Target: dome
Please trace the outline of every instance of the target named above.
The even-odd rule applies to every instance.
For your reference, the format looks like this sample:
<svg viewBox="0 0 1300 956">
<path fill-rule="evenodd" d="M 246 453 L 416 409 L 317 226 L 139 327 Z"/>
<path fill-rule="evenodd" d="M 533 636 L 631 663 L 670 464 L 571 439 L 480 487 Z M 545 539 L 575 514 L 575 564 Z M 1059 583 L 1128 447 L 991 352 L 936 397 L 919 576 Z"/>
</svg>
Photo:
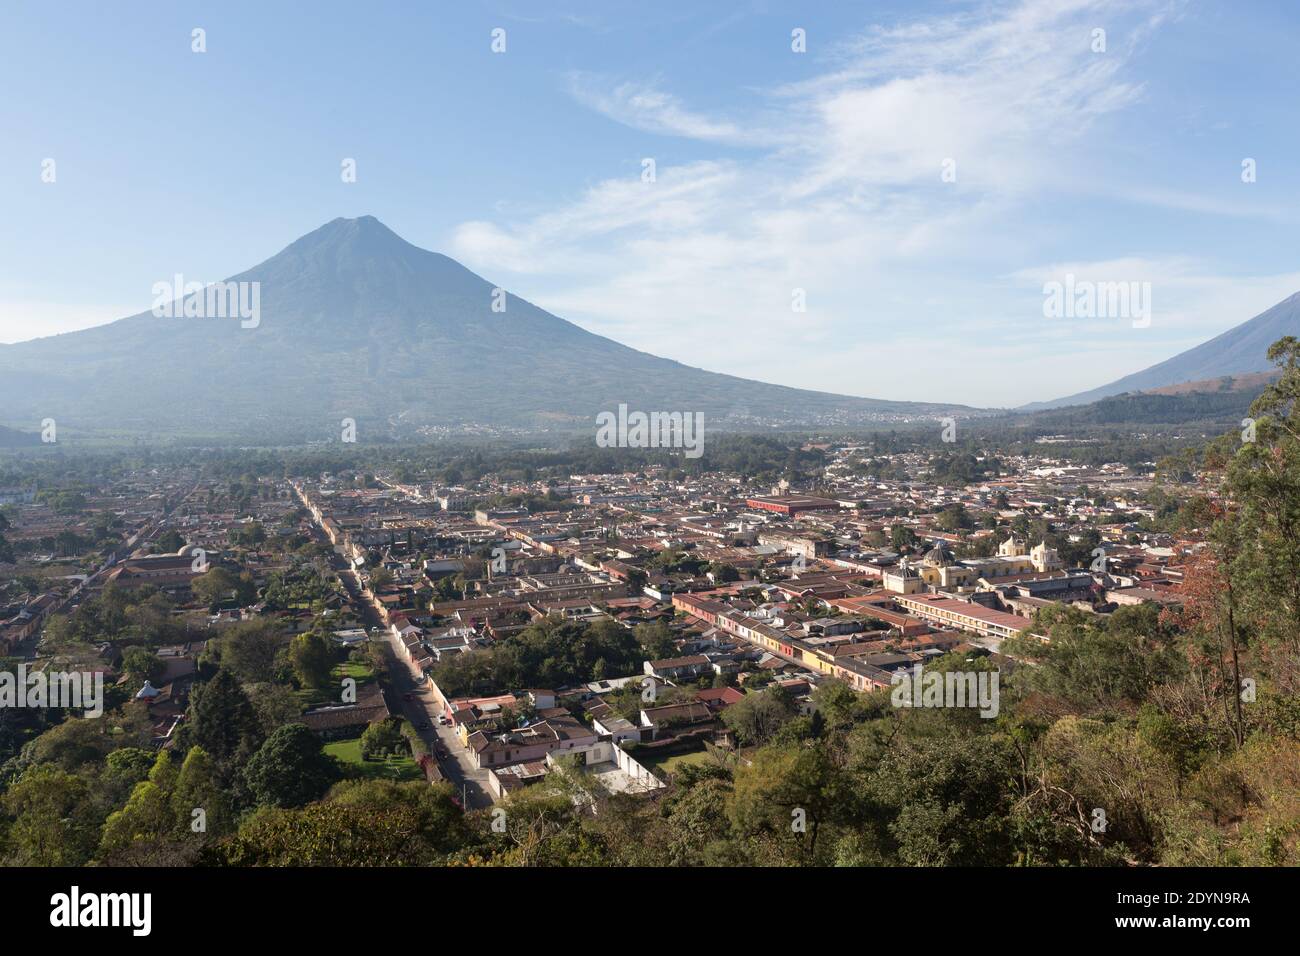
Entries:
<svg viewBox="0 0 1300 956">
<path fill-rule="evenodd" d="M 930 551 L 925 554 L 923 560 L 927 563 L 936 566 L 945 566 L 952 562 L 951 555 L 946 549 L 946 544 L 942 541 L 938 541 Z"/>
</svg>

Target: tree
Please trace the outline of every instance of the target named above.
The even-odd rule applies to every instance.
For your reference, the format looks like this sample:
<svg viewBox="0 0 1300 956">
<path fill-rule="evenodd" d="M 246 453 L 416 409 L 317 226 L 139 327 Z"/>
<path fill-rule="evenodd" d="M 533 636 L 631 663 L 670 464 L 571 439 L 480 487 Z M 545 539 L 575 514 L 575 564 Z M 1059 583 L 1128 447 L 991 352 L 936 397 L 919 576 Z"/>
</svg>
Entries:
<svg viewBox="0 0 1300 956">
<path fill-rule="evenodd" d="M 230 866 L 427 866 L 440 862 L 440 855 L 421 834 L 420 813 L 407 806 L 356 806 L 328 802 L 312 804 L 298 809 L 265 808 L 250 816 L 235 836 L 211 846 L 204 856 L 208 863 Z"/>
<path fill-rule="evenodd" d="M 787 693 L 779 686 L 771 686 L 760 692 L 746 694 L 743 698 L 723 711 L 722 718 L 725 725 L 735 733 L 738 741 L 743 746 L 751 746 L 766 743 L 795 713 Z"/>
<path fill-rule="evenodd" d="M 147 778 L 156 760 L 156 755 L 153 751 L 140 747 L 125 747 L 108 754 L 105 762 L 107 774 L 129 782 L 131 786 Z"/>
<path fill-rule="evenodd" d="M 302 704 L 296 691 L 289 685 L 277 683 L 260 683 L 247 686 L 246 692 L 251 701 L 265 736 L 284 724 L 297 722 L 302 712 Z"/>
<path fill-rule="evenodd" d="M 276 677 L 277 655 L 287 642 L 271 620 L 255 620 L 234 625 L 210 644 L 210 654 L 218 661 L 220 666 L 229 670 L 239 678 L 241 682 L 250 684 L 271 681 Z"/>
<path fill-rule="evenodd" d="M 1175 643 L 1175 633 L 1168 623 L 1162 623 L 1158 609 L 1152 605 L 1122 607 L 1107 617 L 1089 614 L 1076 608 L 1057 606 L 1039 611 L 1035 630 L 1049 638 L 1046 644 L 1029 637 L 1008 641 L 1008 651 L 1037 662 L 1039 666 L 1021 671 L 1017 675 L 1027 686 L 1061 698 L 1084 713 L 1112 711 L 1143 703 L 1155 687 L 1183 673 L 1186 661 Z"/>
<path fill-rule="evenodd" d="M 168 554 L 174 554 L 180 550 L 185 544 L 184 540 L 176 530 L 169 529 L 158 536 L 153 543 L 157 552 Z"/>
<path fill-rule="evenodd" d="M 392 718 L 373 723 L 364 730 L 360 739 L 360 749 L 363 759 L 372 759 L 401 753 L 410 749 L 401 732 L 398 721 Z"/>
<path fill-rule="evenodd" d="M 505 803 L 505 831 L 497 840 L 497 850 L 494 862 L 512 866 L 585 866 L 599 865 L 605 861 L 605 849 L 600 840 L 584 828 L 574 798 L 572 779 L 559 775 L 558 779 L 548 778 L 544 784 L 526 788 L 512 794 Z"/>
<path fill-rule="evenodd" d="M 206 605 L 215 605 L 228 599 L 237 588 L 236 577 L 223 567 L 213 567 L 208 571 L 192 579 L 190 583 L 191 591 L 197 600 Z"/>
<path fill-rule="evenodd" d="M 608 619 L 589 624 L 549 617 L 539 620 L 487 650 L 452 656 L 434 667 L 434 677 L 439 687 L 447 694 L 483 692 L 502 686 L 531 687 L 556 687 L 593 680 L 600 667 L 608 673 L 621 675 L 639 669 L 645 657 L 632 630 Z"/>
<path fill-rule="evenodd" d="M 974 527 L 974 522 L 963 504 L 955 503 L 944 507 L 939 513 L 936 519 L 937 526 L 942 530 L 952 532 L 968 529 Z"/>
<path fill-rule="evenodd" d="M 261 743 L 261 730 L 255 710 L 232 673 L 222 668 L 209 680 L 196 686 L 191 696 L 188 726 L 189 742 L 200 747 L 218 763 L 223 789 L 232 783 L 236 766 L 253 753 Z"/>
<path fill-rule="evenodd" d="M 676 866 L 725 865 L 737 863 L 736 854 L 728 842 L 732 839 L 731 824 L 727 814 L 727 802 L 732 790 L 730 780 L 719 777 L 707 777 L 687 787 L 679 787 L 672 800 L 668 812 L 668 828 L 670 835 L 667 847 L 670 864 Z"/>
<path fill-rule="evenodd" d="M 150 770 L 148 780 L 156 785 L 166 793 L 170 794 L 174 788 L 179 773 L 179 769 L 174 765 L 170 752 L 163 750 L 158 753 L 153 765 Z"/>
<path fill-rule="evenodd" d="M 165 664 L 147 647 L 128 647 L 123 653 L 122 667 L 124 672 L 130 677 L 139 681 L 150 681 L 157 680 L 166 670 Z"/>
<path fill-rule="evenodd" d="M 298 807 L 320 798 L 340 776 L 336 762 L 322 752 L 320 739 L 303 724 L 289 724 L 274 731 L 243 769 L 243 778 L 256 803 L 261 806 Z"/>
<path fill-rule="evenodd" d="M 865 699 L 841 680 L 828 680 L 818 685 L 813 694 L 813 700 L 816 714 L 820 714 L 825 722 L 832 727 L 850 727 L 857 721 L 866 708 Z"/>
<path fill-rule="evenodd" d="M 198 833 L 213 837 L 223 836 L 232 826 L 230 801 L 221 786 L 215 762 L 202 748 L 197 746 L 190 749 L 180 769 L 171 799 L 171 808 L 177 833 L 183 837 Z M 202 819 L 203 830 L 194 830 L 197 819 Z M 195 811 L 202 811 L 201 818 L 195 816 Z"/>
<path fill-rule="evenodd" d="M 714 561 L 709 564 L 708 569 L 714 576 L 715 581 L 719 583 L 724 583 L 738 581 L 741 576 L 737 568 L 730 564 Z"/>
<path fill-rule="evenodd" d="M 1170 759 L 1128 727 L 1069 716 L 1057 721 L 1042 741 L 1043 769 L 1032 799 L 1049 808 L 1057 818 L 1072 825 L 1086 841 L 1111 847 L 1125 857 L 1154 861 L 1163 840 L 1163 834 L 1177 798 L 1177 773 Z M 1104 837 L 1099 837 L 1091 826 L 1096 807 L 1105 814 Z"/>
<path fill-rule="evenodd" d="M 1278 675 L 1293 694 L 1300 686 L 1300 594 L 1300 339 L 1287 335 L 1270 346 L 1268 356 L 1282 371 L 1281 377 L 1269 385 L 1249 409 L 1255 421 L 1255 441 L 1244 441 L 1227 462 L 1224 489 L 1233 505 L 1219 514 L 1210 536 L 1220 561 L 1227 564 L 1229 593 L 1240 601 L 1225 608 L 1250 620 L 1263 648 L 1278 661 Z"/>
<path fill-rule="evenodd" d="M 88 860 L 96 844 L 99 828 L 89 796 L 89 785 L 87 779 L 52 765 L 45 764 L 28 768 L 4 796 L 4 809 L 14 819 L 7 835 L 8 853 L 5 864 L 17 866 L 81 866 Z"/>
<path fill-rule="evenodd" d="M 1005 740 L 950 733 L 932 736 L 895 738 L 883 751 L 879 760 L 862 779 L 862 794 L 868 811 L 864 816 L 882 823 L 875 836 L 905 866 L 950 866 L 1005 865 L 1012 861 L 1010 817 L 1016 791 L 1016 751 Z"/>
<path fill-rule="evenodd" d="M 917 541 L 915 533 L 910 527 L 900 524 L 894 524 L 891 529 L 890 539 L 892 548 L 899 553 L 915 549 Z"/>
<path fill-rule="evenodd" d="M 834 819 L 840 801 L 841 777 L 823 746 L 768 746 L 756 752 L 751 760 L 736 769 L 733 793 L 728 803 L 728 816 L 736 830 L 752 839 L 761 840 L 763 848 L 776 855 L 776 862 L 817 862 L 822 827 Z"/>
<path fill-rule="evenodd" d="M 100 853 L 106 855 L 121 851 L 131 843 L 154 841 L 168 838 L 174 830 L 174 818 L 170 805 L 170 794 L 151 780 L 145 780 L 135 787 L 125 807 L 110 814 L 105 823 L 100 844 Z"/>
<path fill-rule="evenodd" d="M 253 522 L 230 535 L 235 543 L 248 547 L 256 547 L 266 541 L 266 533 L 264 527 L 258 522 Z"/>
<path fill-rule="evenodd" d="M 638 624 L 634 629 L 634 634 L 647 660 L 660 660 L 670 658 L 676 654 L 676 646 L 672 630 L 663 620 Z"/>
<path fill-rule="evenodd" d="M 339 782 L 330 792 L 328 800 L 345 806 L 367 809 L 376 814 L 398 806 L 409 810 L 413 818 L 413 833 L 437 853 L 451 853 L 461 849 L 476 838 L 455 800 L 455 789 L 449 784 L 444 783 L 430 786 L 422 781 L 395 782 L 390 780 L 376 779 Z"/>
<path fill-rule="evenodd" d="M 296 635 L 291 641 L 289 647 L 289 661 L 299 681 L 303 686 L 320 689 L 328 685 L 330 679 L 334 654 L 328 638 L 316 631 Z"/>
</svg>

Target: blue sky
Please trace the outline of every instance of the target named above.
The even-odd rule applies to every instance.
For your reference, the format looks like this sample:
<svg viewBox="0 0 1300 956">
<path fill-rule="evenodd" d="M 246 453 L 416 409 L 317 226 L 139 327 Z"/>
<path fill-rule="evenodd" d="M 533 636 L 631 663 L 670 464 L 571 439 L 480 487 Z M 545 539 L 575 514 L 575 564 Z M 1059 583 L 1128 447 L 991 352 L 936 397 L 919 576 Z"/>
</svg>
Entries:
<svg viewBox="0 0 1300 956">
<path fill-rule="evenodd" d="M 1287 3 L 1048 0 L 1024 3 L 617 3 L 613 2 L 353 3 L 19 3 L 0 13 L 0 215 L 0 343 L 96 325 L 149 308 L 152 284 L 178 273 L 208 282 L 244 270 L 333 217 L 373 214 L 414 244 L 450 254 L 489 279 L 588 329 L 690 364 L 765 381 L 873 397 L 1012 405 L 1094 387 L 1194 345 L 1298 291 L 1300 12 Z M 1150 282 L 1152 321 L 1045 318 L 1043 284 L 1069 273 L 1085 280 Z M 207 53 L 191 52 L 193 28 L 206 30 Z M 791 51 L 792 29 L 806 30 L 807 53 Z M 1242 183 L 1242 159 L 1255 159 L 1258 181 Z M 357 182 L 341 181 L 343 159 L 357 160 Z M 491 52 L 492 29 L 506 30 L 506 52 Z M 804 290 L 807 312 L 792 311 L 793 289 Z M 55 160 L 55 182 L 42 182 L 43 160 Z M 644 159 L 655 160 L 655 182 L 642 181 Z"/>
</svg>

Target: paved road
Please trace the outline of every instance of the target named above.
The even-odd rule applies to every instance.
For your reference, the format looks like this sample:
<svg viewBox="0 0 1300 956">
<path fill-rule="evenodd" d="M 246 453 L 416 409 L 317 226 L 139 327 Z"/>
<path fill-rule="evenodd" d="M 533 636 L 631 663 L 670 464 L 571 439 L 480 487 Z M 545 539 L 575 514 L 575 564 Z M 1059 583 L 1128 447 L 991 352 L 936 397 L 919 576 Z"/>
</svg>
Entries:
<svg viewBox="0 0 1300 956">
<path fill-rule="evenodd" d="M 427 684 L 420 684 L 413 666 L 406 660 L 404 650 L 389 628 L 384 627 L 377 611 L 363 591 L 363 585 L 357 573 L 336 551 L 332 563 L 353 605 L 361 615 L 374 640 L 382 641 L 388 667 L 389 683 L 399 699 L 402 714 L 415 727 L 430 753 L 437 754 L 436 744 L 440 743 L 448 757 L 437 762 L 445 778 L 457 788 L 466 809 L 479 809 L 491 806 L 495 802 L 487 784 L 488 772 L 477 768 L 451 728 L 438 725 L 437 719 L 442 707 Z"/>
<path fill-rule="evenodd" d="M 441 704 L 427 684 L 419 684 L 390 630 L 384 632 L 387 637 L 383 641 L 388 665 L 390 685 L 401 699 L 403 715 L 418 728 L 422 722 L 428 725 L 418 732 L 431 753 L 436 753 L 438 743 L 449 757 L 439 760 L 439 768 L 450 783 L 454 785 L 464 800 L 466 809 L 478 809 L 491 806 L 494 800 L 487 784 L 488 772 L 477 768 L 451 728 L 440 726 L 437 722 Z"/>
</svg>

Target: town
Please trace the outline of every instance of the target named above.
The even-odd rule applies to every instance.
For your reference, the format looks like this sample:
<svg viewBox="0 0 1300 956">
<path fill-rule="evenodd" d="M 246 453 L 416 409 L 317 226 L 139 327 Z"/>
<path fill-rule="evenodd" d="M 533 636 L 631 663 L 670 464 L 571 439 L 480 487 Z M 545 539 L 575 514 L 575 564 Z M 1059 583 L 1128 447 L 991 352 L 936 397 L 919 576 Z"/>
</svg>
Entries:
<svg viewBox="0 0 1300 956">
<path fill-rule="evenodd" d="M 688 477 L 665 463 L 625 473 L 577 474 L 518 480 L 491 473 L 455 486 L 411 479 L 410 467 L 229 480 L 187 466 L 124 470 L 99 490 L 0 488 L 16 568 L 1 594 L 0 646 L 5 655 L 48 670 L 100 672 L 147 729 L 148 746 L 166 754 L 186 738 L 193 684 L 218 666 L 236 675 L 268 729 L 303 724 L 331 756 L 361 771 L 448 785 L 463 810 L 483 810 L 558 771 L 578 770 L 603 792 L 649 796 L 673 787 L 686 767 L 737 758 L 770 739 L 781 723 L 816 713 L 819 688 L 842 686 L 863 694 L 891 688 L 939 660 L 980 660 L 997 672 L 1022 665 L 1024 643 L 1047 640 L 1034 624 L 1043 610 L 1063 606 L 1100 618 L 1132 605 L 1178 608 L 1185 564 L 1199 543 L 1158 528 L 1162 500 L 1147 473 L 1117 463 L 1091 467 L 1045 456 L 981 460 L 981 480 L 954 483 L 949 460 L 919 451 L 880 457 L 867 444 L 823 441 L 801 445 L 820 466 L 800 487 L 718 471 Z M 516 649 L 524 636 L 543 647 L 536 654 Z"/>
<path fill-rule="evenodd" d="M 0 296 L 0 856 L 21 928 L 183 945 L 285 930 L 302 946 L 441 945 L 458 916 L 478 936 L 553 924 L 561 906 L 675 909 L 651 931 L 751 923 L 755 899 L 799 929 L 805 903 L 869 895 L 875 933 L 968 947 L 996 920 L 1023 937 L 1286 926 L 1285 868 L 1300 866 L 1300 275 L 1295 268 L 1295 5 L 1197 0 L 991 0 L 906 3 L 474 3 L 164 4 L 10 4 L 3 17 L 5 254 Z M 159 136 L 160 117 L 229 119 L 230 136 Z M 950 901 L 972 911 L 965 920 L 928 918 Z"/>
</svg>

